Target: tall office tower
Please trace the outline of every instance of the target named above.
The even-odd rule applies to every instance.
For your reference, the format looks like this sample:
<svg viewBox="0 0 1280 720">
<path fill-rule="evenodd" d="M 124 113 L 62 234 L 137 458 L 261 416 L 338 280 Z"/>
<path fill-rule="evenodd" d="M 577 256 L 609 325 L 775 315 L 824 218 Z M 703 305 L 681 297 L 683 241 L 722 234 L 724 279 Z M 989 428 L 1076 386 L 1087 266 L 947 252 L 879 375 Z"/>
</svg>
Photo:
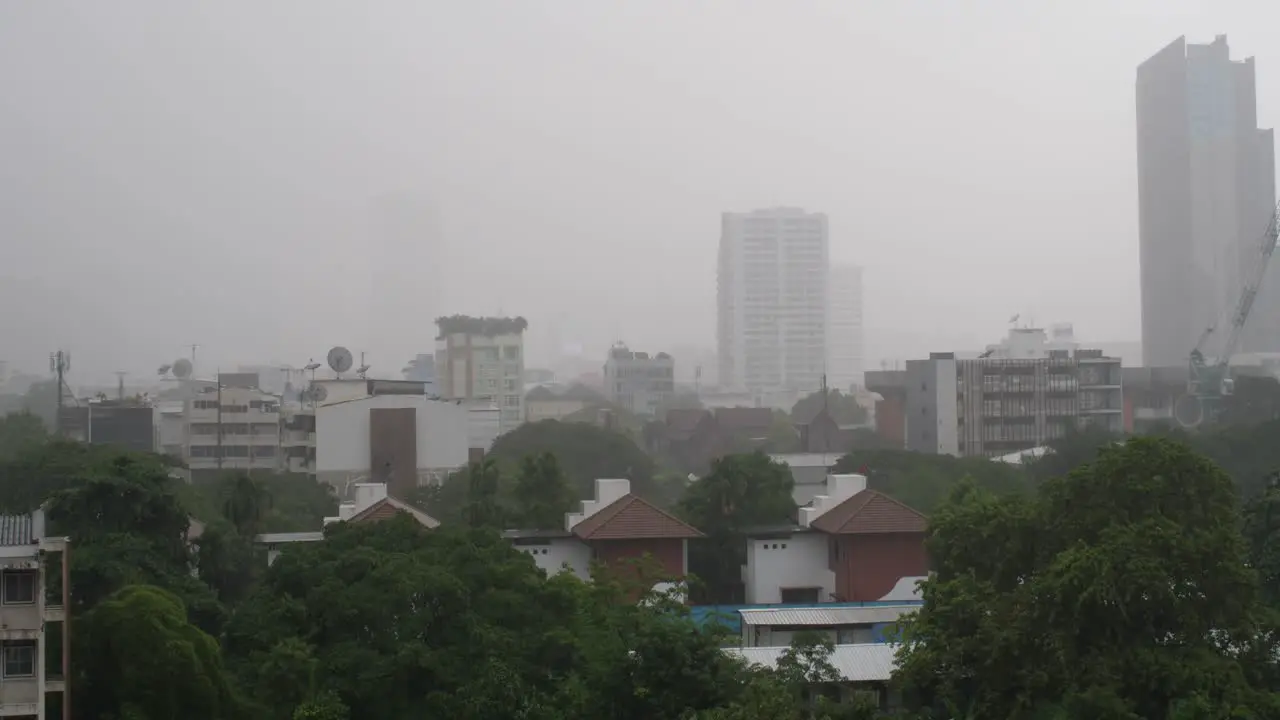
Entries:
<svg viewBox="0 0 1280 720">
<path fill-rule="evenodd" d="M 745 213 L 723 213 L 718 266 L 718 303 L 717 307 L 719 382 L 724 387 L 761 393 L 778 390 L 809 392 L 819 389 L 827 361 L 828 222 L 826 215 L 793 208 L 775 208 Z"/>
<path fill-rule="evenodd" d="M 1242 289 L 1245 270 L 1257 262 L 1259 242 L 1268 223 L 1275 196 L 1275 168 L 1272 130 L 1258 129 L 1255 96 L 1255 66 L 1252 58 L 1237 63 L 1230 60 L 1226 36 L 1219 36 L 1208 45 L 1187 44 L 1181 37 L 1138 66 L 1136 88 L 1143 363 L 1150 367 L 1183 365 L 1205 330 L 1217 324 L 1224 330 Z M 1257 299 L 1238 350 L 1244 352 L 1280 352 L 1280 270 L 1273 263 Z M 1222 346 L 1210 344 L 1210 353 L 1217 353 Z"/>
<path fill-rule="evenodd" d="M 852 385 L 862 386 L 864 357 L 862 311 L 862 268 L 854 265 L 837 265 L 830 268 L 827 342 L 828 346 L 827 377 L 829 387 L 848 394 Z"/>
</svg>

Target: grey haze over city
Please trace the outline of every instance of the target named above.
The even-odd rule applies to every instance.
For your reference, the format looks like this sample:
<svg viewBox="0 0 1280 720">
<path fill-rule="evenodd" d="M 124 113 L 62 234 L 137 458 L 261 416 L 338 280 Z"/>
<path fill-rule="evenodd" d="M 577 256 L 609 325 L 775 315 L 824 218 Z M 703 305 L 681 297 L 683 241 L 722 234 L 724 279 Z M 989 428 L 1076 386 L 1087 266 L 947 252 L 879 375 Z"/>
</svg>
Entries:
<svg viewBox="0 0 1280 720">
<path fill-rule="evenodd" d="M 831 262 L 862 265 L 866 368 L 942 350 L 977 350 L 1001 338 L 1011 316 L 1071 324 L 1086 342 L 1135 343 L 1141 338 L 1134 68 L 1180 35 L 1198 44 L 1229 33 L 1233 59 L 1256 56 L 1258 121 L 1264 129 L 1280 122 L 1280 53 L 1273 40 L 1280 7 L 1264 1 L 1078 0 L 1071 2 L 891 0 L 565 2 L 506 0 L 274 0 L 268 3 L 72 2 L 0 2 L 0 357 L 16 369 L 43 373 L 51 350 L 70 349 L 81 377 L 109 379 L 116 369 L 143 375 L 200 345 L 201 364 L 305 363 L 338 343 L 367 354 L 376 372 L 394 373 L 417 352 L 430 352 L 439 314 L 526 316 L 528 363 L 535 365 L 572 346 L 601 361 L 614 340 L 648 351 L 716 348 L 716 265 L 722 213 L 790 205 L 829 216 Z"/>
</svg>

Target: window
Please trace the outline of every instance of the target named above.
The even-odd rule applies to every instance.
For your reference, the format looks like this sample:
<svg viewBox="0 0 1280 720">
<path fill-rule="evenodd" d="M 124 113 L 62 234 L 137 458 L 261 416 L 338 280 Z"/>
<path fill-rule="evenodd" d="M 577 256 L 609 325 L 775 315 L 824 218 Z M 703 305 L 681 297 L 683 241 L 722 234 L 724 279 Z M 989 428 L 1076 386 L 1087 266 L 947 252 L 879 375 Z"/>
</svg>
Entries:
<svg viewBox="0 0 1280 720">
<path fill-rule="evenodd" d="M 3 677 L 8 678 L 14 678 L 31 677 L 35 675 L 34 665 L 35 661 L 35 641 L 16 641 L 4 644 L 4 658 Z"/>
<path fill-rule="evenodd" d="M 781 603 L 785 604 L 818 603 L 821 588 L 815 587 L 807 588 L 780 588 L 781 599 Z"/>
<path fill-rule="evenodd" d="M 869 626 L 856 626 L 852 627 L 839 628 L 837 632 L 837 644 L 867 644 L 876 642 L 876 637 L 873 628 Z"/>
<path fill-rule="evenodd" d="M 29 604 L 35 602 L 36 588 L 36 573 L 24 571 L 4 571 L 3 576 L 3 604 Z"/>
</svg>

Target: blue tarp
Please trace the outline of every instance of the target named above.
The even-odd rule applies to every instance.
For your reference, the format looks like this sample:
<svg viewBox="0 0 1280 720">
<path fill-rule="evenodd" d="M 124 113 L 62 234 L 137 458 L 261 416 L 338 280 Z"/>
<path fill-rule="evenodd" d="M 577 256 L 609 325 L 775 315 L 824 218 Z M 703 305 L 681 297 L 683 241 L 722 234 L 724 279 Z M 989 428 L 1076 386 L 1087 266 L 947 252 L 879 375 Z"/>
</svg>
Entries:
<svg viewBox="0 0 1280 720">
<path fill-rule="evenodd" d="M 881 601 L 861 602 L 784 604 L 729 605 L 701 605 L 690 607 L 690 616 L 700 627 L 708 623 L 716 623 L 735 634 L 741 634 L 741 619 L 740 610 L 749 609 L 803 609 L 807 608 L 826 609 L 857 607 L 902 606 L 921 606 L 923 602 Z M 879 624 L 872 626 L 878 640 L 882 642 L 882 632 L 889 624 Z"/>
</svg>

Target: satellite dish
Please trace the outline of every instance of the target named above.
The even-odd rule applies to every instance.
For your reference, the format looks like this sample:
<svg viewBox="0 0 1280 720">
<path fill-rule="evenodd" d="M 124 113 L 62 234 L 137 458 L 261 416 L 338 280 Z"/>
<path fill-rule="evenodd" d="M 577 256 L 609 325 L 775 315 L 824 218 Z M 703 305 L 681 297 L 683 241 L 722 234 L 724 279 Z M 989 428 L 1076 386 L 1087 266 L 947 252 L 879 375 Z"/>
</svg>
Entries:
<svg viewBox="0 0 1280 720">
<path fill-rule="evenodd" d="M 322 402 L 328 397 L 327 389 L 322 385 L 313 385 L 308 392 L 310 399 L 314 402 Z"/>
<path fill-rule="evenodd" d="M 1181 427 L 1188 429 L 1195 428 L 1203 422 L 1205 414 L 1204 405 L 1200 398 L 1194 395 L 1188 394 L 1180 397 L 1175 401 L 1173 410 L 1174 418 Z"/>
<path fill-rule="evenodd" d="M 171 370 L 172 374 L 179 379 L 189 378 L 193 370 L 192 362 L 185 358 L 180 358 L 173 363 Z"/>
<path fill-rule="evenodd" d="M 331 349 L 327 355 L 327 362 L 329 367 L 337 374 L 341 374 L 350 370 L 353 364 L 353 355 L 346 347 L 338 346 Z"/>
</svg>

